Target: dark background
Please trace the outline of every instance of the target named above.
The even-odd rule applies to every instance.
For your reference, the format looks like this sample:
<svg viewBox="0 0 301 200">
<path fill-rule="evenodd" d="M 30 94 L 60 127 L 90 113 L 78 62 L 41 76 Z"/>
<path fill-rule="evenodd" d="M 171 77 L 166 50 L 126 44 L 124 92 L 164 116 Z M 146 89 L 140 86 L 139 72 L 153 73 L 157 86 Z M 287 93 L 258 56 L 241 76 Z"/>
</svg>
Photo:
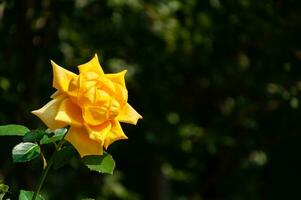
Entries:
<svg viewBox="0 0 301 200">
<path fill-rule="evenodd" d="M 0 2 L 0 124 L 15 123 L 24 124 L 32 128 L 45 127 L 30 111 L 39 108 L 49 101 L 49 97 L 53 92 L 50 59 L 72 71 L 77 72 L 76 66 L 88 61 L 97 52 L 105 72 L 117 72 L 128 68 L 127 83 L 129 94 L 129 102 L 144 118 L 136 126 L 122 125 L 130 140 L 114 143 L 109 149 L 117 164 L 114 176 L 96 174 L 89 171 L 75 158 L 66 166 L 50 173 L 42 192 L 47 199 L 79 199 L 87 197 L 103 200 L 112 199 L 139 200 L 254 200 L 301 199 L 300 188 L 300 176 L 301 159 L 300 155 L 301 125 L 300 95 L 301 85 L 301 0 L 151 0 L 147 1 L 141 0 L 13 0 Z M 25 164 L 13 164 L 10 156 L 12 147 L 22 139 L 0 137 L 0 179 L 10 186 L 9 198 L 16 199 L 20 189 L 34 190 L 42 169 L 41 159 Z"/>
</svg>

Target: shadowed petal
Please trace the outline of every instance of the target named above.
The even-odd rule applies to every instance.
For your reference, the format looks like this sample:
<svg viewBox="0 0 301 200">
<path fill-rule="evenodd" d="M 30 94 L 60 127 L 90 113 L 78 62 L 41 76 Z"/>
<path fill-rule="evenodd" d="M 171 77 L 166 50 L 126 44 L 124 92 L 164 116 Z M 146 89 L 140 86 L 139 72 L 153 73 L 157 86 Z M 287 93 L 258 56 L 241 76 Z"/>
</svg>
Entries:
<svg viewBox="0 0 301 200">
<path fill-rule="evenodd" d="M 90 139 L 86 129 L 84 127 L 80 128 L 71 127 L 68 132 L 65 138 L 68 141 L 73 145 L 80 155 L 82 157 L 86 156 L 87 155 L 102 155 L 103 151 L 102 145 L 96 141 Z"/>
<path fill-rule="evenodd" d="M 83 118 L 85 122 L 91 125 L 95 126 L 101 124 L 107 120 L 107 114 L 109 105 L 107 105 L 108 103 L 106 105 L 100 106 L 87 106 L 83 108 Z"/>
<path fill-rule="evenodd" d="M 71 80 L 78 77 L 77 76 L 77 75 L 61 67 L 52 61 L 51 62 L 53 69 L 53 87 L 57 89 L 65 92 L 67 91 Z"/>
<path fill-rule="evenodd" d="M 138 120 L 138 119 L 142 119 L 142 116 L 138 113 L 127 103 L 122 109 L 120 113 L 117 117 L 117 119 L 121 122 L 123 122 L 136 125 Z"/>
<path fill-rule="evenodd" d="M 97 126 L 93 126 L 86 124 L 86 126 L 89 136 L 89 138 L 98 141 L 102 146 L 104 143 L 105 139 L 107 136 L 107 135 L 111 129 L 112 125 L 110 121 L 107 121 L 102 124 Z"/>
<path fill-rule="evenodd" d="M 112 127 L 109 133 L 108 132 L 106 139 L 105 137 L 104 147 L 107 149 L 109 145 L 118 140 L 127 139 L 129 138 L 124 134 L 124 133 L 121 127 L 119 122 L 116 120 L 112 122 Z"/>
<path fill-rule="evenodd" d="M 66 123 L 60 121 L 56 121 L 55 118 L 58 112 L 60 106 L 62 102 L 65 98 L 61 97 L 63 98 L 57 98 L 52 100 L 46 104 L 46 105 L 39 109 L 34 111 L 32 111 L 32 113 L 41 119 L 50 129 L 54 130 L 58 128 L 61 128 L 67 125 Z"/>
</svg>

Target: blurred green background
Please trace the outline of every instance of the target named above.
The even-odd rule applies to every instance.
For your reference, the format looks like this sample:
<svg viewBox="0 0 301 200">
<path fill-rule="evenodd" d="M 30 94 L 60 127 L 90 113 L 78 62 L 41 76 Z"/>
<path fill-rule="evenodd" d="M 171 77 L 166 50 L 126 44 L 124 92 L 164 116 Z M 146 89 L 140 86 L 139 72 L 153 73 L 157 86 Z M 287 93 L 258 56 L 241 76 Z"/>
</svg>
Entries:
<svg viewBox="0 0 301 200">
<path fill-rule="evenodd" d="M 122 125 L 130 140 L 115 143 L 108 149 L 118 164 L 114 176 L 96 174 L 89 171 L 75 158 L 66 166 L 50 173 L 42 192 L 47 199 L 79 199 L 87 197 L 103 200 L 215 200 L 300 199 L 301 161 L 300 153 L 301 139 L 301 112 L 300 108 L 301 76 L 301 0 L 153 0 L 68 0 L 9 0 L 0 2 L 0 124 L 19 123 L 34 128 L 45 126 L 30 111 L 39 108 L 46 103 L 53 92 L 50 59 L 72 71 L 77 72 L 76 66 L 88 61 L 97 52 L 105 72 L 117 72 L 127 68 L 127 85 L 129 92 L 129 101 L 144 118 L 136 126 Z M 41 172 L 42 164 L 41 159 L 25 164 L 13 164 L 10 156 L 12 147 L 22 139 L 1 137 L 0 142 L 0 179 L 11 187 L 9 197 L 16 200 L 19 189 L 34 190 Z"/>
</svg>

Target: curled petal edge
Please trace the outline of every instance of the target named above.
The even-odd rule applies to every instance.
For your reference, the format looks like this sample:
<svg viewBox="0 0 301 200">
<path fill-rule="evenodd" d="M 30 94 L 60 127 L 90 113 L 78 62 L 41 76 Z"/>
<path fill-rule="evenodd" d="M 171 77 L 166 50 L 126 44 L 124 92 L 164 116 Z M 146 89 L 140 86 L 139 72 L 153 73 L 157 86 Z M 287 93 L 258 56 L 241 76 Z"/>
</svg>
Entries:
<svg viewBox="0 0 301 200">
<path fill-rule="evenodd" d="M 104 148 L 107 149 L 109 145 L 118 140 L 123 140 L 128 139 L 128 138 L 124 133 L 120 124 L 119 121 L 115 120 L 112 123 L 112 127 L 110 131 L 107 135 L 104 142 Z"/>
</svg>

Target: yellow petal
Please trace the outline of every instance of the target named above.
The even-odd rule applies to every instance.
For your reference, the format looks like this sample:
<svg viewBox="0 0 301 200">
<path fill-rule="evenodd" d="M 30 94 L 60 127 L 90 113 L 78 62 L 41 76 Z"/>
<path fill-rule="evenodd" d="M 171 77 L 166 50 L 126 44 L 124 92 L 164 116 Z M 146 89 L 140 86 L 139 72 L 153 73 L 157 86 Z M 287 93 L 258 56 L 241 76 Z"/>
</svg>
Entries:
<svg viewBox="0 0 301 200">
<path fill-rule="evenodd" d="M 66 91 L 67 91 L 71 80 L 77 78 L 77 75 L 61 67 L 52 61 L 51 62 L 53 69 L 53 87 L 57 89 L 65 92 Z"/>
<path fill-rule="evenodd" d="M 57 90 L 57 91 L 53 93 L 50 97 L 52 99 L 58 98 L 62 96 L 63 95 L 65 94 L 61 92 Z"/>
<path fill-rule="evenodd" d="M 96 53 L 95 56 L 88 62 L 84 64 L 78 66 L 80 73 L 81 74 L 94 72 L 99 75 L 103 75 L 104 73 L 99 63 L 98 57 Z"/>
<path fill-rule="evenodd" d="M 96 92 L 95 97 L 95 105 L 99 105 L 100 106 L 107 102 L 111 100 L 113 98 L 110 95 L 110 94 L 103 90 L 98 89 L 94 92 Z"/>
<path fill-rule="evenodd" d="M 115 87 L 116 84 L 109 79 L 108 79 L 104 77 L 100 78 L 102 79 L 98 79 L 98 85 L 97 83 L 98 88 L 100 88 L 105 91 L 112 95 L 116 92 Z"/>
<path fill-rule="evenodd" d="M 80 104 L 81 108 L 82 107 L 86 105 L 93 105 L 95 103 L 96 89 L 98 88 L 94 87 L 92 87 L 84 91 L 80 91 L 78 94 L 78 100 Z"/>
<path fill-rule="evenodd" d="M 105 74 L 106 78 L 107 78 L 116 83 L 121 84 L 124 88 L 125 86 L 125 75 L 127 71 L 128 70 L 124 70 L 118 73 L 109 74 Z"/>
<path fill-rule="evenodd" d="M 138 113 L 127 103 L 122 109 L 120 113 L 117 117 L 117 119 L 121 122 L 123 122 L 136 125 L 138 120 L 138 119 L 142 119 L 142 116 Z"/>
<path fill-rule="evenodd" d="M 53 99 L 44 106 L 40 109 L 31 112 L 34 114 L 42 120 L 46 125 L 48 127 L 53 130 L 58 129 L 56 128 L 61 128 L 67 125 L 66 123 L 60 121 L 56 121 L 55 118 L 56 116 L 62 101 L 64 100 L 64 97 L 60 98 Z"/>
<path fill-rule="evenodd" d="M 119 102 L 121 105 L 125 105 L 128 99 L 128 92 L 126 88 L 118 84 L 116 84 L 115 87 L 115 97 Z"/>
<path fill-rule="evenodd" d="M 98 142 L 90 139 L 87 131 L 84 127 L 80 128 L 71 127 L 68 132 L 65 138 L 68 141 L 72 144 L 79 153 L 81 157 L 83 157 L 89 155 L 102 155 L 103 151 L 103 149 L 102 145 Z"/>
<path fill-rule="evenodd" d="M 69 99 L 64 99 L 61 104 L 60 103 L 59 109 L 55 118 L 56 121 L 60 121 L 73 126 L 79 127 L 83 126 L 83 122 L 82 113 L 81 109 Z"/>
<path fill-rule="evenodd" d="M 106 121 L 108 117 L 107 114 L 109 107 L 109 102 L 107 102 L 101 106 L 85 106 L 83 109 L 83 116 L 84 120 L 87 124 L 94 125 L 94 126 L 99 125 Z"/>
<path fill-rule="evenodd" d="M 117 117 L 119 113 L 120 109 L 120 105 L 119 102 L 114 99 L 112 99 L 108 113 L 108 117 L 111 119 L 113 119 Z"/>
<path fill-rule="evenodd" d="M 112 126 L 110 121 L 107 121 L 100 125 L 96 126 L 92 126 L 87 124 L 86 126 L 89 136 L 90 139 L 98 141 L 101 145 L 103 145 L 106 137 L 107 137 L 108 132 L 110 131 Z"/>
<path fill-rule="evenodd" d="M 104 147 L 107 149 L 109 145 L 118 140 L 127 139 L 129 138 L 124 134 L 124 133 L 121 127 L 119 122 L 116 120 L 115 119 L 112 123 L 112 127 L 109 133 L 108 132 L 106 139 L 105 137 Z"/>
</svg>

